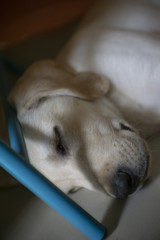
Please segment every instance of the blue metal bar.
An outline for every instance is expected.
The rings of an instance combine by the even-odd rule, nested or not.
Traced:
[[[5,144],[0,140],[0,165],[8,172],[25,186],[36,195],[54,209],[58,212],[72,224],[76,227],[90,239],[93,240],[99,240],[103,238],[105,231],[105,227],[103,226],[73,201],[69,198],[60,190],[50,182],[41,174],[34,168],[31,165],[24,162],[23,158],[12,150]]]
[[[2,63],[2,56],[0,53],[0,89],[1,97],[4,108],[8,129],[8,133],[10,141],[10,144],[12,148],[13,149],[17,152],[21,154],[24,158],[25,161],[29,162],[28,154],[27,151],[23,135],[22,131],[21,126],[16,116],[16,114],[15,112],[8,103],[7,98],[9,91],[10,88],[9,87],[8,79],[7,79],[4,67]]]

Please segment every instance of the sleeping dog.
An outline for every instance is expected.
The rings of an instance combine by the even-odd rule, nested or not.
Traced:
[[[137,1],[110,1],[98,1],[98,5],[94,7],[84,20],[76,33],[58,56],[58,61],[47,60],[34,63],[19,80],[9,95],[9,101],[16,110],[22,126],[31,164],[44,174],[48,179],[59,187],[65,192],[75,191],[82,187],[87,189],[104,191],[113,197],[124,198],[132,194],[141,188],[149,173],[151,158],[147,145],[144,139],[155,132],[160,124],[160,108],[158,104],[160,85],[158,81],[160,74],[160,63],[159,22],[160,18],[159,10],[155,4]]]

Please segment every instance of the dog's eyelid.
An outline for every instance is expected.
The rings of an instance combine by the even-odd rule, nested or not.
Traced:
[[[120,127],[122,131],[123,130],[134,132],[135,131],[128,126],[122,123],[120,123]]]
[[[63,156],[67,155],[68,151],[68,148],[65,142],[62,137],[60,130],[56,125],[54,128],[55,137],[56,137],[55,139],[56,151]]]

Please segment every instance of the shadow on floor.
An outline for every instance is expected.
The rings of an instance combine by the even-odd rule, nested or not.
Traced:
[[[27,206],[30,201],[34,198],[33,194],[28,191],[27,189],[20,185],[16,187],[8,189],[1,189],[0,192],[0,238],[1,240],[4,233],[7,232],[10,227],[23,212],[24,210]]]
[[[124,209],[125,205],[127,201],[128,200],[113,199],[113,200],[110,205],[104,216],[102,220],[102,223],[105,227],[106,225],[107,231],[107,236],[111,235],[111,233],[115,230],[118,225],[119,222]]]

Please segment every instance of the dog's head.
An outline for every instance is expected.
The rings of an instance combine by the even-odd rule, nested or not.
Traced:
[[[146,144],[141,138],[135,129],[124,120],[119,112],[113,105],[104,95],[108,93],[109,85],[107,80],[95,74],[89,73],[76,73],[71,69],[54,61],[49,60],[33,64],[22,76],[9,96],[9,101],[16,109],[18,113],[18,117],[22,125],[29,155],[31,164],[35,166],[40,171],[51,181],[61,188],[65,192],[83,187],[90,189],[102,189],[111,195],[120,198],[126,197],[136,191],[142,185],[148,174],[149,165],[150,159]]]

